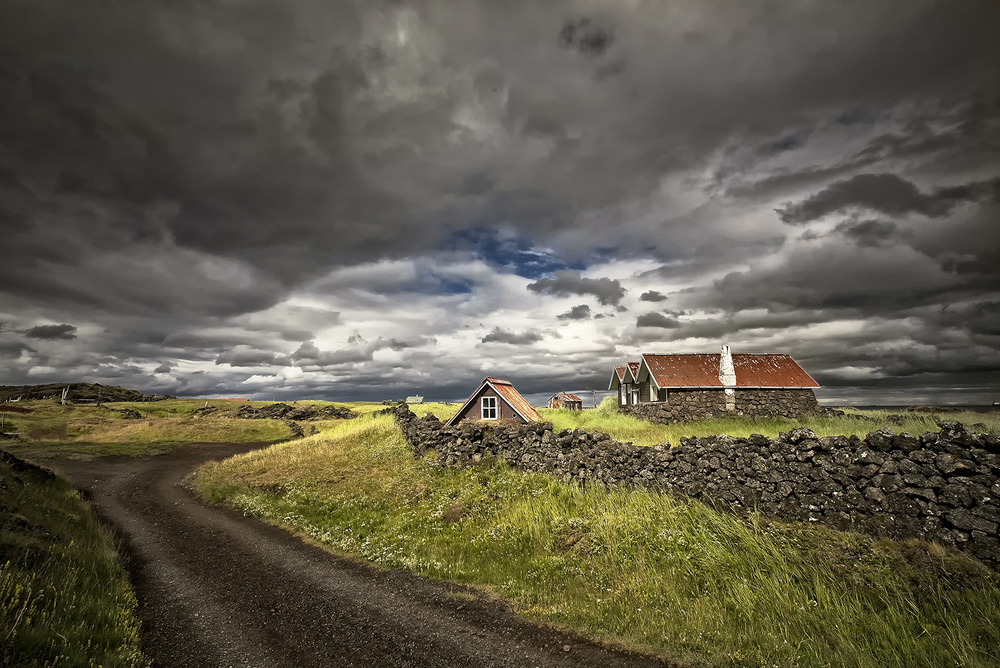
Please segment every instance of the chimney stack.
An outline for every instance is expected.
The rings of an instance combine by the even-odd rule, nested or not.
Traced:
[[[719,373],[719,381],[726,387],[736,387],[736,376],[730,346],[723,343],[721,350]]]
[[[736,410],[736,398],[735,394],[736,380],[735,370],[729,345],[723,344],[721,349],[719,375],[719,378],[724,387],[725,405],[726,411],[733,412]]]

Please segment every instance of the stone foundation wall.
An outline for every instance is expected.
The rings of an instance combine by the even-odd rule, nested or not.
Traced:
[[[816,437],[810,429],[798,428],[772,439],[757,435],[745,439],[723,436],[683,439],[680,446],[641,447],[615,441],[605,434],[574,431],[553,432],[551,423],[516,426],[468,423],[449,428],[433,417],[418,418],[404,405],[392,410],[416,457],[435,449],[440,466],[459,467],[503,459],[518,469],[549,472],[565,480],[618,486],[637,486],[694,499],[739,512],[755,509],[766,516],[817,523],[880,537],[926,539],[961,548],[994,567],[1000,567],[1000,436],[974,433],[957,423],[943,423],[941,430],[917,436],[880,429],[865,436]]]
[[[772,390],[750,389],[743,390],[737,389],[735,394],[736,398],[736,412],[743,415],[754,416],[777,415],[787,417],[798,417],[802,415],[815,413],[820,409],[813,390],[805,389],[776,389]]]
[[[724,390],[669,390],[667,402],[629,405],[619,407],[620,412],[655,423],[660,424],[728,415],[741,415],[758,417],[779,416],[795,418],[823,411],[819,405],[812,390],[793,390],[787,389],[765,390],[737,389],[735,393],[735,411],[727,411]]]

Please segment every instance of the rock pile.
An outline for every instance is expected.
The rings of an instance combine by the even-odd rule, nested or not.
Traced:
[[[105,406],[100,407],[121,414],[124,419],[143,419],[142,414],[137,410],[129,408],[119,409],[112,408]]]
[[[247,405],[243,405],[228,414],[232,417],[243,419],[273,419],[289,421],[296,420],[306,421],[311,420],[340,419],[352,419],[358,415],[346,407],[338,407],[331,405],[319,407],[313,405],[301,406],[293,406],[280,402],[257,408]],[[214,405],[194,410],[194,414],[202,416],[220,412]]]
[[[798,428],[773,439],[760,435],[743,438],[716,436],[683,439],[677,448],[666,443],[648,448],[617,442],[605,434],[575,430],[553,431],[551,423],[531,423],[523,426],[464,423],[449,428],[432,416],[418,418],[403,404],[391,410],[416,456],[435,449],[440,466],[459,467],[503,459],[518,469],[550,472],[565,480],[621,486],[633,485],[690,498],[737,511],[755,509],[767,516],[817,523],[880,537],[904,538],[917,537],[955,546],[996,567],[1000,567],[1000,436],[975,433],[958,423],[942,423],[940,431],[915,435],[884,430],[873,431],[862,439],[857,436],[817,437],[810,429]]]

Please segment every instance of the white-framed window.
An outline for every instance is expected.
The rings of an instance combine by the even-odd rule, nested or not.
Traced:
[[[481,398],[481,417],[485,420],[497,420],[497,398],[492,396],[485,396]]]

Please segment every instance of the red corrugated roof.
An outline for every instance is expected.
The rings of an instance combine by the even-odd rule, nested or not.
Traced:
[[[505,381],[501,381],[502,384],[492,383],[497,392],[524,418],[530,422],[543,422],[543,419],[531,405],[525,400],[509,382]]]
[[[632,383],[636,382],[636,377],[641,366],[641,362],[628,362],[624,365],[614,367],[614,373],[607,389],[611,390],[615,388],[615,384],[616,376],[619,385],[623,383]]]
[[[681,354],[673,355],[643,354],[642,358],[657,387],[687,387],[722,386],[721,382],[718,377],[720,354]]]
[[[622,384],[627,368],[626,364],[621,366],[615,366],[611,379],[609,382],[608,390],[614,389]]]
[[[790,356],[782,354],[732,354],[738,386],[749,387],[804,387],[819,388],[819,384]]]
[[[642,358],[654,380],[655,385],[660,388],[706,387],[723,387],[719,374],[720,354],[678,354],[670,355],[644,354]],[[782,354],[732,354],[737,387],[794,388],[817,388],[820,386],[790,356]]]
[[[558,398],[563,401],[581,402],[582,400],[576,395],[564,392],[560,392],[553,395],[553,398]]]

